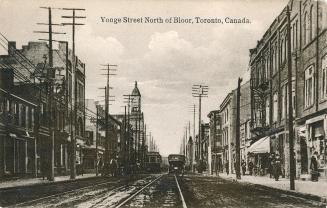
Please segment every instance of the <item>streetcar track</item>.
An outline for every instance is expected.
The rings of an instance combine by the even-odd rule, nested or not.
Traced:
[[[157,181],[164,176],[164,174],[151,181],[142,188],[136,192],[134,193],[122,202],[115,206],[115,208],[119,208],[125,205],[132,200],[141,193],[147,188],[155,182]],[[179,195],[181,199],[183,208],[187,208],[187,206],[184,198],[179,184],[176,175],[174,175],[176,184],[178,189]],[[164,204],[163,206],[168,206]],[[171,198],[170,200],[172,200]]]
[[[36,203],[43,200],[48,199],[54,198],[60,196],[69,194],[77,191],[81,191],[90,188],[100,186],[108,184],[118,184],[124,181],[125,180],[120,179],[116,181],[113,181],[103,182],[96,184],[94,184],[79,188],[68,191],[63,192],[39,198],[23,202],[7,206],[10,207],[25,206],[31,203]],[[125,186],[119,186],[109,191],[114,191],[119,189]],[[149,177],[143,178],[145,179],[150,177],[152,176],[147,176]]]
[[[61,195],[64,195],[72,193],[76,191],[80,191],[91,187],[96,187],[102,185],[113,183],[118,183],[122,181],[120,180],[116,181],[111,181],[95,184],[80,188],[79,188],[64,192],[51,195],[39,198],[32,200],[31,200],[16,204],[13,206],[24,206],[24,204],[27,204],[40,201],[45,199],[49,199],[55,197],[57,197]]]
[[[163,174],[161,175],[155,179],[149,182],[149,183],[139,190],[126,199],[115,207],[116,208],[118,208],[124,206],[126,204],[136,196],[149,186],[164,176]]]
[[[182,202],[183,208],[187,208],[183,195],[179,184],[177,179],[176,174],[174,175],[175,179],[179,192]]]

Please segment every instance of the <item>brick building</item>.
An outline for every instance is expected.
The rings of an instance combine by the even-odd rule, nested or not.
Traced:
[[[232,160],[233,162],[232,155],[232,147],[234,146],[235,142],[232,137],[232,132],[235,128],[232,128],[232,113],[231,115],[232,107],[232,101],[233,93],[229,93],[225,98],[221,104],[220,107],[220,113],[222,133],[222,137],[223,155],[222,159],[225,170],[226,172],[226,165],[228,165],[228,169],[230,174],[232,171]]]
[[[14,77],[13,70],[2,68],[0,72],[0,178],[16,176],[23,176],[27,175],[36,177],[38,169],[37,140],[37,128],[35,124],[35,119],[37,116],[37,104],[25,99],[19,94],[13,93],[14,83]]]
[[[222,158],[223,154],[222,137],[222,132],[221,123],[220,112],[219,110],[216,110],[212,111],[208,114],[210,130],[211,153],[212,160],[212,171],[214,172],[222,170]]]
[[[47,95],[47,74],[52,72],[49,69],[49,52],[48,45],[44,42],[30,42],[26,45],[23,45],[21,49],[16,48],[16,43],[8,41],[8,55],[4,55],[0,56],[0,64],[13,69],[14,75],[14,84],[13,93],[20,93],[23,98],[37,104],[40,118],[34,122],[37,127],[36,144],[37,142],[37,172],[44,175],[49,175],[46,171],[54,168],[54,173],[59,175],[62,174],[68,174],[70,168],[71,148],[71,140],[73,112],[72,114],[74,91],[73,93],[74,80],[72,80],[72,67],[75,66],[76,70],[76,121],[74,127],[76,131],[77,150],[76,155],[77,163],[81,163],[83,145],[85,144],[85,64],[75,56],[75,64],[72,63],[72,53],[68,46],[67,42],[60,42],[57,49],[53,49],[53,66],[54,80],[52,109],[49,109],[49,98]],[[52,147],[49,132],[49,123],[51,117],[54,131],[54,145],[53,149],[54,159],[51,161]]]
[[[326,7],[326,3],[322,1],[291,1],[287,2],[290,9],[291,31],[291,35],[292,72],[293,114],[295,118],[295,134],[296,138],[295,143],[297,176],[308,173],[310,163],[309,159],[314,152],[318,152],[318,157],[322,170],[326,176],[326,139],[325,135],[326,127],[325,113],[326,107],[324,103],[324,93],[326,82],[326,76],[324,70],[326,47],[326,28],[327,22]],[[287,22],[286,9],[284,9],[272,23],[264,35],[258,42],[256,48],[250,50],[251,84],[251,130],[255,136],[254,141],[258,141],[268,140],[266,150],[260,153],[263,159],[260,168],[266,169],[269,162],[267,158],[269,153],[275,153],[281,155],[283,175],[289,177],[289,148],[287,123],[288,111],[288,90],[287,86],[288,82],[287,71],[287,41],[286,32]]]

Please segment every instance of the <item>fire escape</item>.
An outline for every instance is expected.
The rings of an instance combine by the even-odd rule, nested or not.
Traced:
[[[263,135],[269,128],[266,121],[266,110],[270,110],[266,108],[266,101],[269,95],[269,80],[267,75],[267,71],[265,69],[266,65],[264,60],[259,60],[252,64],[251,69],[251,78],[250,82],[251,96],[251,131],[255,136]]]

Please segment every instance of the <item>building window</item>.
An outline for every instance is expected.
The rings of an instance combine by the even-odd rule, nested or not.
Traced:
[[[286,84],[282,86],[282,113],[281,118],[284,119],[287,111],[287,101],[288,87],[287,82]]]
[[[26,106],[22,105],[21,108],[21,125],[22,127],[26,127]]]
[[[15,125],[19,125],[20,120],[19,113],[19,105],[21,104],[15,103],[14,106],[14,111]]]
[[[272,55],[271,60],[271,64],[272,68],[271,66],[273,74],[275,74],[275,51],[276,50],[272,49],[272,54],[271,52]]]
[[[84,130],[83,126],[83,122],[81,118],[78,120],[77,128],[76,132],[77,130],[77,135],[79,136],[83,136]]]
[[[72,96],[72,76],[69,72],[68,74],[68,81],[67,79],[68,83],[68,96],[70,100]]]
[[[269,67],[269,63],[268,59],[269,61],[269,57],[268,55],[265,61],[265,68],[266,80],[267,82],[270,76],[269,72],[270,72]]]
[[[34,110],[32,107],[31,112],[31,128],[34,129],[34,125],[35,121],[34,116]]]
[[[304,95],[305,101],[305,107],[308,107],[312,105],[313,104],[314,94],[314,83],[313,70],[313,66],[309,66],[305,71],[305,97]]]
[[[296,20],[296,21],[293,25],[293,35],[292,39],[293,37],[292,43],[293,43],[292,45],[293,51],[297,49],[297,45],[298,37],[297,32],[298,24],[298,20]]]
[[[6,99],[2,99],[2,97],[0,97],[0,115],[2,115],[4,113],[5,109],[5,105]]]
[[[26,112],[25,110],[26,118],[26,122],[25,120],[26,124],[25,127],[27,128],[25,129],[30,128],[30,109],[27,105],[26,107]]]
[[[265,102],[265,106],[266,110],[265,109],[266,119],[265,117],[266,122],[265,120],[267,127],[270,123],[270,111],[269,113],[270,108],[269,97],[267,97]]]
[[[307,11],[304,16],[303,27],[303,37],[304,45],[306,45],[308,41],[307,40],[308,36],[307,32],[308,28],[307,26],[308,22],[308,16]]]
[[[322,98],[326,98],[327,96],[327,55],[325,55],[322,59],[322,83],[321,81],[322,85],[322,89],[321,94]]]
[[[272,64],[273,74],[277,73],[278,67],[278,53],[277,46],[275,43],[275,45],[272,52]]]
[[[293,77],[292,82],[292,105],[293,113],[293,117],[295,117],[296,108],[297,104],[296,106],[295,91],[295,80]]]
[[[277,93],[274,93],[273,98],[273,122],[277,122],[278,116],[278,97]]]
[[[93,145],[94,144],[93,131],[85,131],[85,136],[87,140],[88,141],[86,141],[88,145]]]
[[[284,54],[285,50],[284,43],[285,42],[283,38],[281,41],[281,52],[280,50],[281,58],[281,62],[283,65],[285,58]]]
[[[292,38],[291,44],[291,48],[293,52],[295,48],[295,34],[296,36],[295,31],[295,22],[292,26],[291,31],[292,29],[292,33],[291,40]]]
[[[8,99],[6,102],[6,112],[9,113],[10,113],[10,105],[11,103]]]
[[[258,81],[257,86],[261,84],[262,80],[262,74],[261,70],[262,70],[260,66],[260,62],[257,62],[256,66],[257,72]]]
[[[314,28],[315,24],[314,20],[314,16],[313,12],[314,6],[312,5],[310,9],[310,13],[309,28],[309,32],[308,30],[309,36],[309,40],[311,41],[313,39],[315,30]]]

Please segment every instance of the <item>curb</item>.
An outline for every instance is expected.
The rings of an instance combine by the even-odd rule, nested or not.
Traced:
[[[93,179],[102,177],[100,176],[93,176],[89,177],[81,178],[72,179],[57,181],[50,181],[38,183],[27,184],[25,185],[21,185],[9,187],[0,188],[0,192],[14,190],[18,189],[27,188],[29,187],[32,188],[46,186],[46,185],[63,184],[71,182],[81,181]]]
[[[288,190],[272,187],[265,185],[252,183],[250,182],[238,180],[237,179],[220,177],[221,178],[225,180],[226,180],[239,183],[248,184],[262,188],[280,192],[297,197],[299,197],[314,201],[325,203],[327,203],[327,199],[326,197],[322,197],[320,196],[307,193],[297,192],[299,191]]]

